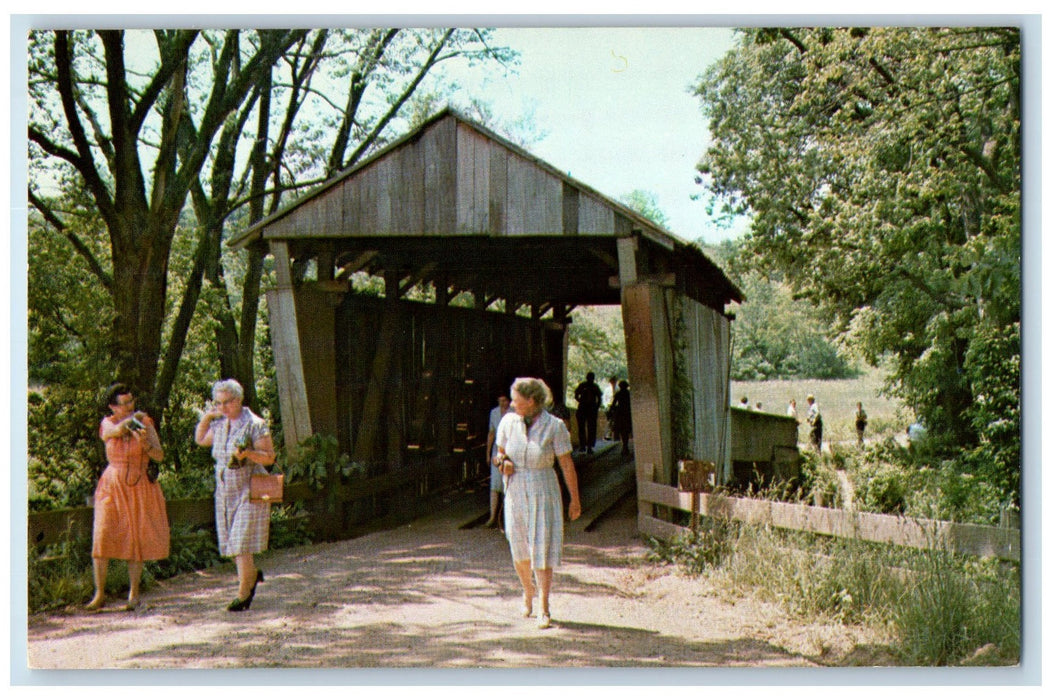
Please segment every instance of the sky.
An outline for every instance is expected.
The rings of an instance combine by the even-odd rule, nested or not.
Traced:
[[[695,182],[696,166],[710,139],[700,100],[691,93],[701,73],[732,46],[731,28],[679,27],[566,27],[558,28],[497,28],[493,44],[507,46],[520,52],[520,63],[514,74],[494,66],[484,73],[460,67],[447,75],[461,83],[466,94],[476,95],[492,105],[497,120],[508,124],[526,116],[544,138],[527,146],[528,151],[605,195],[618,200],[636,189],[651,193],[667,220],[667,227],[682,238],[713,243],[738,236],[748,225],[744,220],[731,229],[716,224],[706,213],[705,196],[695,202],[690,195],[705,195]]]

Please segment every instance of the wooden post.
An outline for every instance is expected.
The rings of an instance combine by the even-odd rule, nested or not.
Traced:
[[[673,462],[671,426],[671,391],[672,351],[662,288],[657,283],[641,281],[638,266],[638,236],[619,238],[617,244],[623,318],[631,395],[632,421],[636,464],[654,464],[661,483],[671,483],[671,471]]]
[[[276,288],[267,292],[268,305],[271,321],[271,333],[286,449],[293,455],[299,443],[312,435],[309,404],[304,376],[292,277],[291,263],[287,243],[276,241],[270,243],[270,249],[275,260]]]
[[[657,467],[657,477],[661,483],[670,484],[673,461],[671,425],[671,350],[662,289],[656,285],[643,283],[622,286],[622,305],[631,396],[632,426],[636,464],[651,463]]]

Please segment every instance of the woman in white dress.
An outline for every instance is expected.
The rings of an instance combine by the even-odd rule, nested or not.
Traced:
[[[545,410],[552,402],[552,392],[542,380],[534,378],[518,378],[511,387],[511,409],[501,421],[496,436],[497,455],[492,459],[505,480],[505,528],[515,568],[523,589],[523,616],[532,617],[533,599],[539,590],[541,609],[538,627],[547,628],[551,623],[549,600],[554,567],[560,564],[563,535],[563,507],[560,485],[553,467],[558,462],[570,495],[569,516],[572,521],[580,516],[581,506],[569,432],[564,422]]]

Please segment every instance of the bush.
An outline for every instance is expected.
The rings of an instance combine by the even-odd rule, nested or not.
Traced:
[[[356,476],[360,477],[366,475],[366,468],[362,465],[352,462],[348,455],[341,452],[337,438],[331,435],[315,434],[301,442],[297,448],[295,457],[289,459],[284,472],[289,481],[304,481],[314,490],[322,490],[329,482],[330,477],[334,474],[346,480]]]
[[[647,556],[649,560],[674,564],[690,576],[697,576],[712,568],[718,567],[730,553],[733,540],[733,527],[729,521],[702,517],[698,529],[682,535],[678,535],[666,542],[653,538],[647,538],[650,549]]]
[[[801,458],[800,469],[800,501],[826,507],[841,507],[843,500],[840,490],[840,482],[833,463],[822,456],[806,449],[800,453]]]

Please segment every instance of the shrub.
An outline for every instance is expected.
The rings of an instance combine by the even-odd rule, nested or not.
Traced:
[[[708,569],[718,567],[731,552],[734,537],[732,524],[725,520],[702,517],[698,529],[682,535],[678,535],[667,541],[648,538],[650,549],[647,557],[652,561],[658,561],[676,565],[689,575],[694,576],[702,574]]]
[[[337,438],[331,435],[315,434],[301,442],[298,446],[294,457],[289,458],[284,472],[288,481],[305,481],[312,489],[321,490],[329,483],[330,476],[334,473],[345,479],[365,475],[366,470],[362,465],[352,462],[348,455],[341,452]]]

